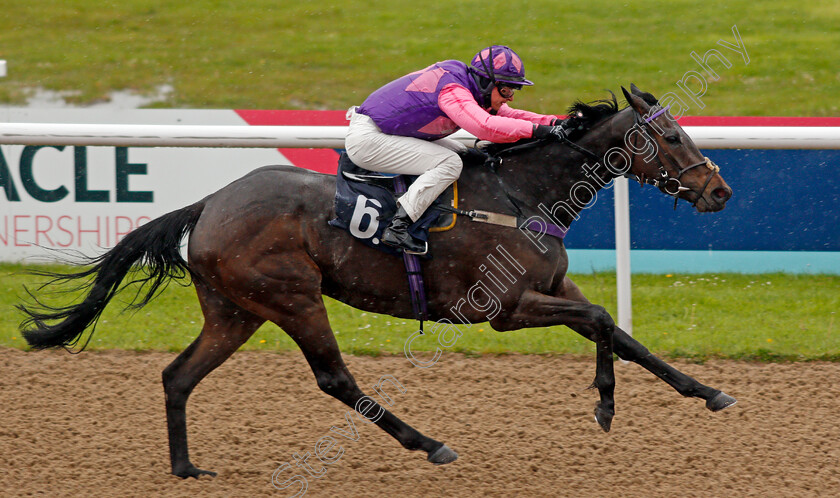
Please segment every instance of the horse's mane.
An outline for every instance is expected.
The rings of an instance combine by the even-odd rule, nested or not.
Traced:
[[[578,99],[566,110],[567,120],[567,129],[571,129],[569,139],[576,140],[582,136],[601,121],[614,115],[624,108],[619,106],[615,94],[608,90],[612,98],[596,100],[586,103]],[[500,144],[491,144],[486,147],[487,152],[493,155],[497,155],[501,152],[510,148],[536,141],[532,139],[524,139],[517,142]],[[648,93],[641,96],[644,100],[652,105],[656,104],[656,99]]]
[[[572,129],[572,139],[578,138],[598,123],[605,119],[614,115],[620,111],[615,94],[610,90],[611,99],[602,99],[587,103],[577,100],[567,109],[566,114]]]

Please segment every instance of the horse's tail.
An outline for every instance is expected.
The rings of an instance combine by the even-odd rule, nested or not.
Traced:
[[[131,232],[109,251],[84,263],[94,265],[77,273],[64,274],[47,272],[33,272],[53,279],[39,288],[59,282],[81,282],[75,289],[87,289],[87,296],[79,303],[66,306],[49,306],[40,301],[27,289],[36,306],[16,306],[28,316],[21,325],[22,335],[31,347],[38,349],[54,347],[68,347],[77,344],[84,331],[96,323],[107,304],[121,288],[120,284],[128,273],[134,271],[141,273],[125,285],[138,282],[141,286],[129,307],[139,308],[145,305],[161,291],[171,279],[196,278],[181,255],[179,250],[182,238],[194,228],[205,206],[204,200],[160,217]]]

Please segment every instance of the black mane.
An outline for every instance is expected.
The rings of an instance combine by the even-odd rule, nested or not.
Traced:
[[[604,119],[614,115],[620,111],[615,95],[612,91],[609,91],[612,99],[602,99],[587,103],[578,100],[566,110],[567,117],[574,130],[572,139],[578,138],[583,132],[587,131]]]

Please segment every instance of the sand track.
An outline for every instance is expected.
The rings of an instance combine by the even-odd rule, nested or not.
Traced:
[[[709,413],[699,400],[683,398],[639,366],[617,364],[617,413],[611,434],[602,433],[592,418],[597,392],[585,390],[594,375],[594,358],[512,356],[473,358],[446,354],[435,366],[422,371],[401,357],[346,357],[347,364],[365,391],[383,375],[393,375],[406,389],[405,394],[391,388],[394,413],[425,434],[445,442],[462,455],[456,463],[436,468],[425,461],[424,454],[409,452],[376,427],[357,420],[358,441],[339,441],[345,453],[319,478],[308,477],[308,496],[823,496],[840,494],[840,433],[835,415],[840,411],[840,363],[763,364],[717,361],[701,364],[674,363],[678,368],[737,397],[740,403],[718,414]],[[271,487],[272,472],[296,454],[312,453],[315,443],[334,426],[346,426],[347,407],[321,393],[300,354],[238,353],[200,384],[189,401],[188,414],[192,462],[220,474],[215,479],[182,480],[169,475],[168,450],[160,372],[176,355],[167,353],[87,352],[77,356],[55,351],[31,353],[0,348],[0,412],[0,494],[66,496],[290,496],[293,488],[281,491]],[[314,470],[322,468],[312,456]]]

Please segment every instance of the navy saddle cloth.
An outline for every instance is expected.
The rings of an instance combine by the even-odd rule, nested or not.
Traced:
[[[351,235],[369,246],[390,254],[399,255],[400,251],[381,242],[381,236],[398,209],[396,201],[401,192],[397,185],[402,179],[406,188],[418,177],[407,175],[391,175],[369,171],[359,167],[350,160],[345,151],[339,156],[335,202],[336,218],[329,221],[330,225],[347,230]],[[418,239],[428,242],[429,232],[431,228],[451,227],[455,221],[455,214],[439,210],[440,205],[453,206],[454,189],[451,185],[410,228],[409,232]],[[430,253],[423,257],[431,257]]]

